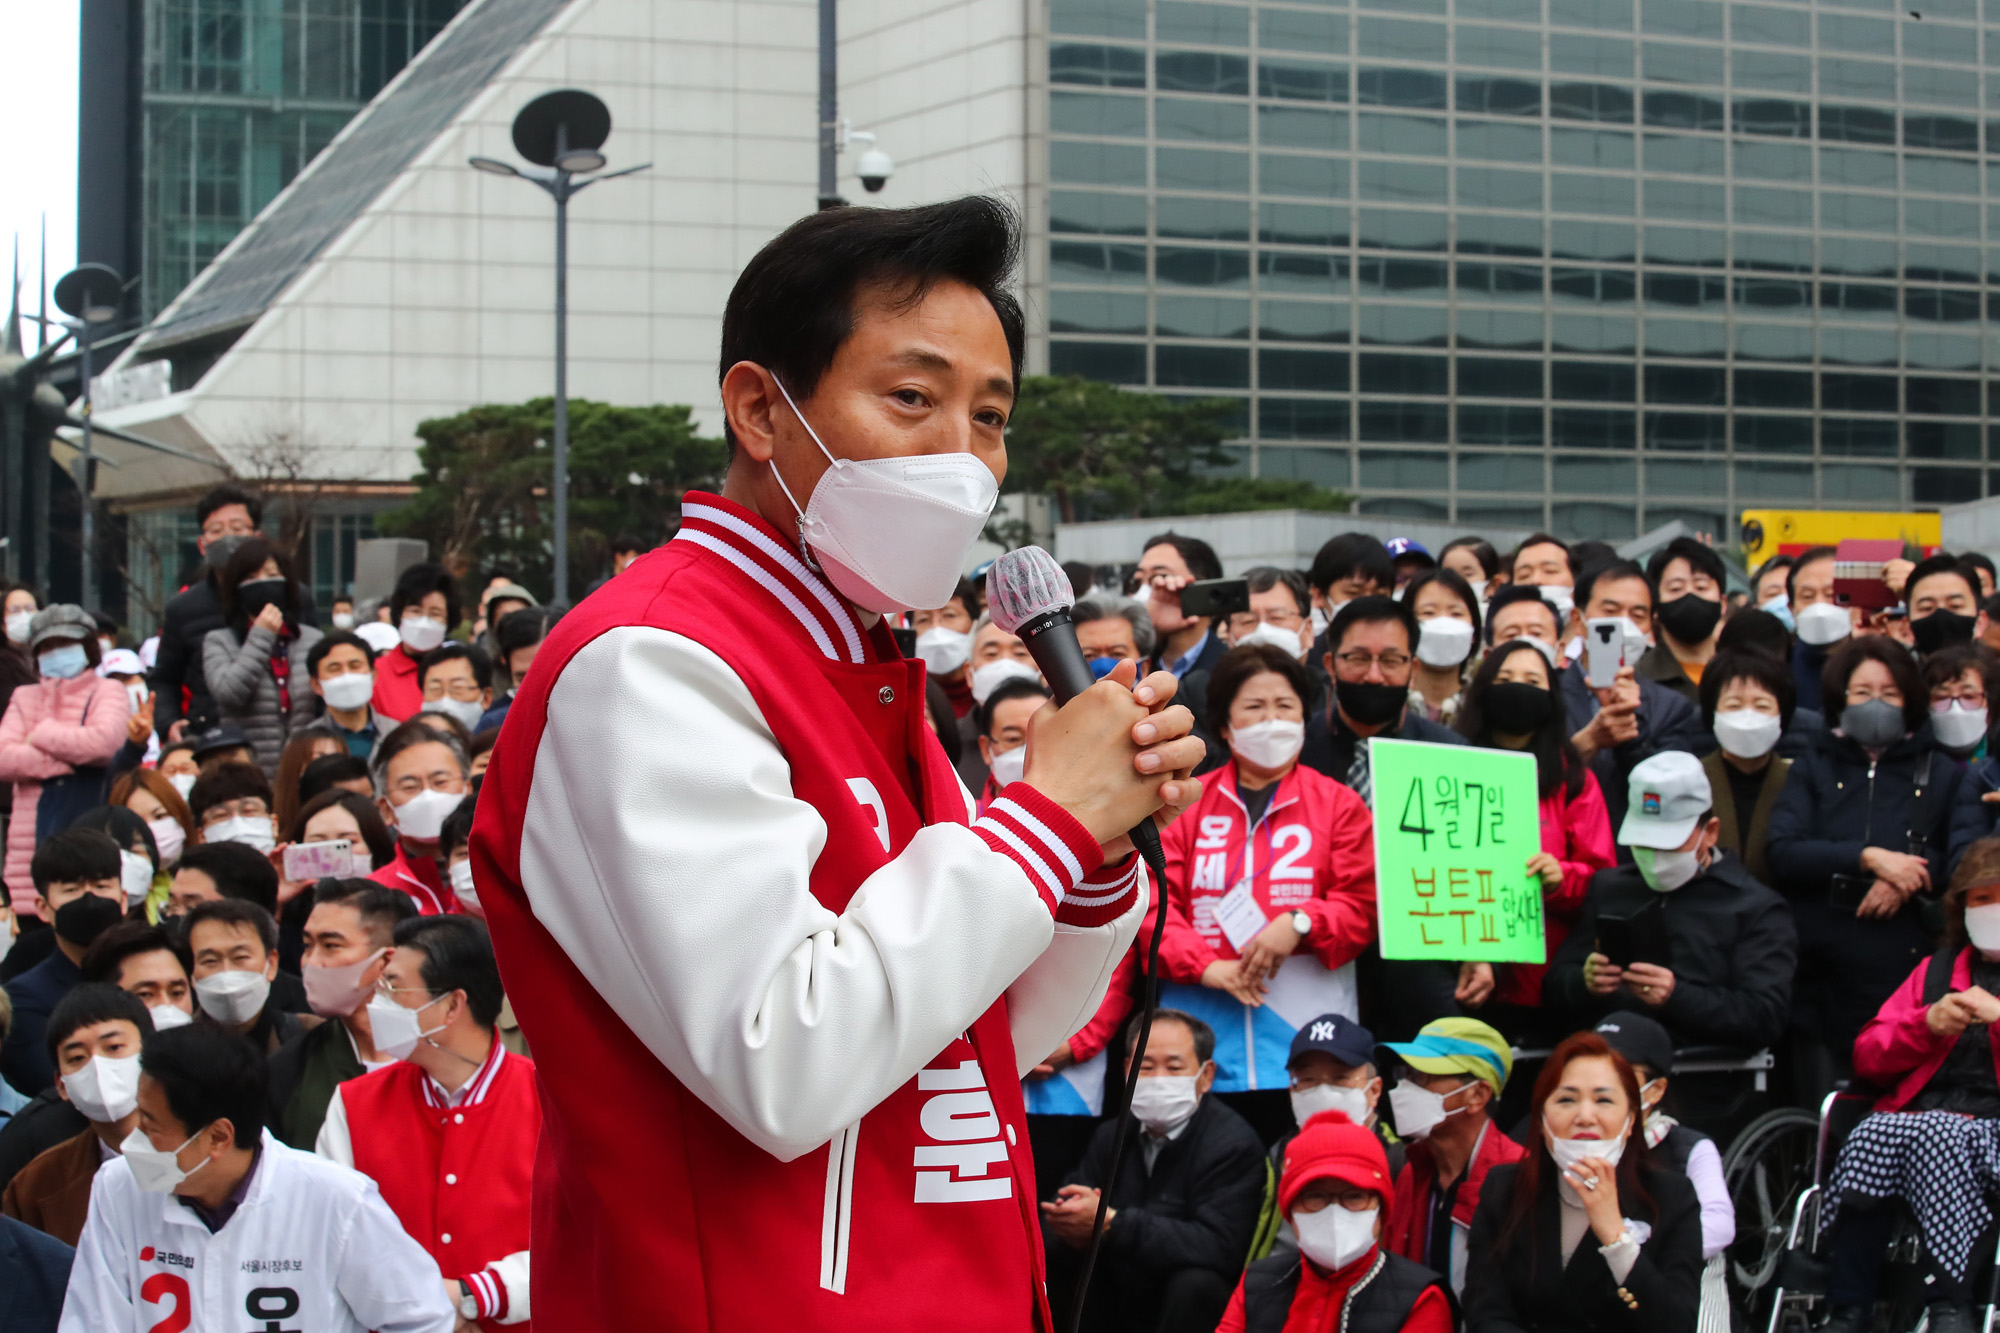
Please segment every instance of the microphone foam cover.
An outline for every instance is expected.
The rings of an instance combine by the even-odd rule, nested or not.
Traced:
[[[986,582],[987,603],[993,622],[1009,633],[1018,633],[1019,627],[1044,614],[1073,607],[1075,600],[1073,587],[1055,558],[1043,548],[1030,546],[1008,552],[997,559],[989,571]]]

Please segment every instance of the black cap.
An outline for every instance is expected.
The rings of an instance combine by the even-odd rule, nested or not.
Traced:
[[[1292,1040],[1287,1067],[1309,1051],[1322,1052],[1343,1065],[1354,1068],[1372,1063],[1375,1043],[1371,1033],[1352,1020],[1338,1013],[1327,1013],[1310,1020],[1298,1029]]]
[[[193,754],[198,763],[205,754],[238,747],[251,748],[251,741],[243,731],[236,727],[220,723],[188,738],[192,742]]]
[[[1674,1050],[1672,1039],[1666,1028],[1653,1018],[1634,1011],[1618,1011],[1601,1020],[1594,1030],[1615,1050],[1631,1064],[1644,1066],[1657,1077],[1670,1075],[1673,1068]]]

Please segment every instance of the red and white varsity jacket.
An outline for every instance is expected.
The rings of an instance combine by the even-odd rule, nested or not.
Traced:
[[[924,666],[900,658],[887,627],[863,624],[778,530],[728,500],[690,493],[678,536],[610,581],[557,624],[511,710],[480,799],[471,860],[507,984],[537,1058],[545,1119],[534,1185],[535,1315],[564,1333],[646,1329],[1022,1330],[1049,1325],[1020,1075],[1090,1019],[1146,905],[1136,857],[1109,868],[1084,827],[1024,783],[1011,785],[980,818],[924,721]]]
[[[462,1280],[479,1305],[481,1328],[529,1329],[531,1180],[542,1120],[533,1061],[507,1052],[496,1036],[486,1060],[455,1095],[449,1095],[421,1068],[404,1060],[336,1087],[314,1148],[317,1154],[370,1176],[406,1231],[431,1254],[447,1280]]]

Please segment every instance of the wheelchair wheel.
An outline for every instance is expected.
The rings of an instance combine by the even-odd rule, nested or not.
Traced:
[[[1785,1253],[1790,1230],[1800,1197],[1813,1184],[1818,1134],[1818,1118],[1803,1108],[1775,1108],[1753,1121],[1737,1135],[1722,1158],[1725,1183],[1736,1214],[1736,1237],[1727,1250],[1729,1284],[1743,1310],[1757,1315]]]

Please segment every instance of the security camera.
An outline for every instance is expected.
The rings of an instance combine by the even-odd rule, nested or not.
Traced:
[[[856,164],[856,172],[866,190],[872,193],[881,192],[894,170],[894,162],[887,153],[872,147],[860,155]]]

